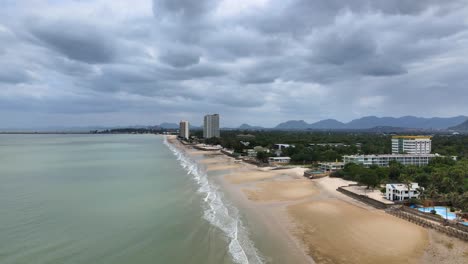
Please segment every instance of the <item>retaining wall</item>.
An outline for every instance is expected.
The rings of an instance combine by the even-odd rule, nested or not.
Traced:
[[[341,187],[340,187],[336,190],[346,195],[363,202],[374,207],[378,209],[385,209],[392,205],[390,205],[386,204],[368,197],[366,196],[354,193]]]
[[[390,214],[408,221],[427,228],[431,228],[448,235],[454,237],[458,238],[465,241],[468,241],[468,233],[457,229],[451,226],[445,226],[431,222],[425,219],[419,217],[411,213],[401,209],[402,208],[396,209],[391,208],[385,211]]]
[[[445,219],[439,216],[428,213],[425,213],[415,209],[404,206],[402,206],[401,210],[418,216],[430,220],[435,221],[442,224],[446,224],[452,227],[464,232],[468,232],[468,226],[458,223],[446,222]]]

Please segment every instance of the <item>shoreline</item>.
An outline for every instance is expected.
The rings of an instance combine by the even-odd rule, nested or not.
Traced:
[[[198,157],[198,161],[233,203],[243,214],[256,246],[266,256],[266,263],[329,263],[463,263],[468,260],[468,249],[467,244],[387,214],[336,191],[338,187],[352,183],[341,179],[327,177],[315,180],[305,179],[302,175],[304,169],[298,168],[279,170],[272,170],[268,168],[260,168],[251,164],[234,162],[234,159],[215,151],[198,151],[178,143],[188,155]]]

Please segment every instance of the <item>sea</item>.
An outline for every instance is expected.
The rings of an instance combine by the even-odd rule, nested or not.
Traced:
[[[33,135],[0,135],[0,264],[38,264],[91,263],[95,264],[198,263],[208,264],[239,263],[265,263],[263,256],[257,249],[238,209],[230,203],[218,186],[195,160],[184,152],[170,144],[163,135]]]

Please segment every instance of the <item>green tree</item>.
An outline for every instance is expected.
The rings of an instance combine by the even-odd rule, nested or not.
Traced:
[[[256,158],[261,162],[266,163],[268,162],[268,158],[272,156],[268,153],[263,151],[258,151],[260,152],[257,152]]]

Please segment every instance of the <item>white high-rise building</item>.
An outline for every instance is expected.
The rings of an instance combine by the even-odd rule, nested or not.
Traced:
[[[416,155],[431,154],[431,136],[392,136],[392,154],[411,154]]]
[[[204,119],[203,136],[205,138],[220,137],[219,120],[219,116],[218,114],[214,114],[212,115],[205,115]]]
[[[183,138],[188,139],[190,134],[189,133],[189,122],[187,121],[182,120],[181,122],[180,120],[179,132],[179,136]]]

